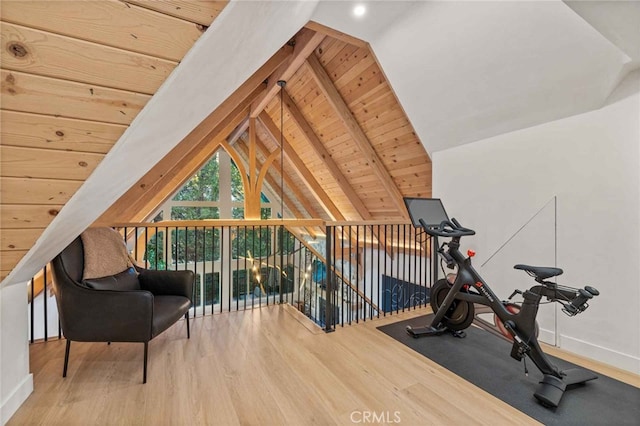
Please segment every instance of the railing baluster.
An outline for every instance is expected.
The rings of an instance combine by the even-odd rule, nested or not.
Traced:
[[[402,250],[402,288],[403,295],[402,300],[402,312],[404,312],[406,303],[405,290],[405,285],[407,281],[406,278],[406,264],[405,266],[406,260],[406,225],[402,224],[402,246],[400,246],[400,240],[398,243]],[[398,261],[399,267],[401,262]],[[400,224],[399,226],[399,231],[400,229]],[[399,232],[399,237],[400,235],[400,230]]]
[[[145,249],[142,251],[144,260],[145,268],[148,268],[149,266],[148,257],[146,254],[146,250],[148,246],[148,229],[146,226],[144,229],[144,239],[145,243],[143,248]]]
[[[254,223],[246,225],[238,223],[209,227],[206,223],[189,222],[179,226],[155,224],[124,227],[124,243],[128,243],[130,230],[134,231],[133,249],[136,260],[151,269],[195,270],[199,281],[193,295],[191,308],[193,317],[227,311],[258,309],[264,305],[290,303],[329,332],[341,325],[363,322],[395,312],[415,309],[428,305],[427,294],[437,274],[434,242],[420,229],[406,223],[341,222],[325,224],[324,253],[318,255],[306,234],[303,240],[292,230],[280,223],[263,225]],[[42,321],[44,325],[44,341],[48,340],[48,302],[46,282],[49,274],[45,268],[42,273],[45,281],[42,309],[35,307],[35,277],[31,282],[30,343],[42,338],[35,322]],[[58,337],[62,338],[62,331],[58,325]]]
[[[332,331],[331,326],[333,314],[333,308],[330,294],[331,295],[333,287],[331,284],[332,280],[330,277],[332,266],[331,260],[332,258],[332,234],[335,227],[326,227],[326,253],[325,258],[326,262],[325,267],[326,274],[325,275],[325,311],[324,315],[325,323],[325,331],[328,332]]]
[[[154,260],[153,258],[154,263],[154,267],[153,269],[157,270],[159,269],[158,264],[158,240],[159,236],[158,232],[158,228],[156,225],[155,230],[154,237]],[[148,256],[148,251],[147,253],[147,258]]]
[[[170,262],[172,258],[171,247],[171,243],[172,233],[168,226],[165,226],[164,231],[163,241],[164,247],[163,252],[164,270],[169,270],[170,266]]]
[[[47,265],[45,265],[43,271],[43,299],[44,305],[43,303],[44,309],[44,341],[48,341],[48,319],[47,286]]]
[[[133,256],[137,264],[138,262],[139,264],[138,253],[138,227],[135,227],[134,230],[135,230],[134,237],[134,256]]]
[[[34,308],[35,310],[35,289],[34,291],[35,280],[33,277],[31,280],[30,295],[31,295],[30,316],[30,343],[34,343],[35,338],[34,335],[35,313]]]
[[[243,306],[246,311],[247,303],[247,297],[249,297],[249,293],[248,289],[250,276],[247,270],[247,227],[243,227],[243,233],[244,237],[243,244],[243,248],[242,252],[244,260],[244,274],[243,285],[245,293]]]
[[[216,292],[216,227],[212,225],[211,230],[211,316],[214,312],[214,307],[216,303],[216,294],[220,292],[220,284],[218,284],[218,292]],[[219,299],[220,296],[218,294],[218,301]]]
[[[357,307],[358,303],[359,294],[360,272],[360,252],[359,248],[360,236],[360,225],[356,225],[356,240],[355,238],[356,250],[355,258],[356,266],[356,291],[354,297],[351,298],[351,304],[350,302],[351,309],[354,314],[356,325],[359,321],[359,315]],[[355,313],[354,310],[354,298],[355,300]]]

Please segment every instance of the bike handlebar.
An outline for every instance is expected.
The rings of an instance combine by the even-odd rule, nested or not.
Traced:
[[[419,219],[420,224],[422,225],[426,233],[432,236],[449,237],[457,237],[475,235],[475,231],[461,226],[461,224],[454,218],[452,218],[451,221],[445,220],[440,223],[437,228],[433,227],[429,227],[423,219]]]

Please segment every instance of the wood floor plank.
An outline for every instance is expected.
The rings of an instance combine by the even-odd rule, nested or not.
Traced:
[[[409,311],[351,326],[340,327],[335,332],[327,334],[291,307],[277,305],[251,311],[216,314],[191,320],[191,339],[186,339],[186,324],[182,320],[150,343],[148,384],[142,385],[142,345],[131,343],[72,343],[68,377],[61,379],[65,340],[33,344],[30,349],[31,369],[34,375],[34,392],[9,421],[8,425],[37,424],[57,425],[82,424],[132,424],[317,425],[352,424],[366,412],[382,413],[391,422],[397,414],[402,425],[503,424],[539,424],[532,419],[377,330],[380,325],[424,315],[429,309]]]

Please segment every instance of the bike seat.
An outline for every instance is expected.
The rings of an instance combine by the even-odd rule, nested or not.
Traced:
[[[551,267],[541,267],[525,265],[521,264],[514,265],[514,269],[523,270],[527,272],[530,275],[536,278],[536,280],[542,280],[563,274],[563,270],[559,268]]]

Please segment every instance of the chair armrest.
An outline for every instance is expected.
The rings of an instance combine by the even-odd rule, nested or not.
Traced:
[[[150,341],[152,334],[153,311],[154,297],[152,293],[140,290],[130,291],[95,290],[77,287],[73,293],[73,298],[69,293],[64,300],[63,329],[65,336],[71,340],[82,341],[100,341],[139,342]]]
[[[152,270],[141,268],[136,268],[140,274],[138,278],[142,289],[149,291],[155,295],[171,295],[184,296],[191,300],[193,295],[193,290],[195,278],[193,271],[185,270],[187,271]]]

